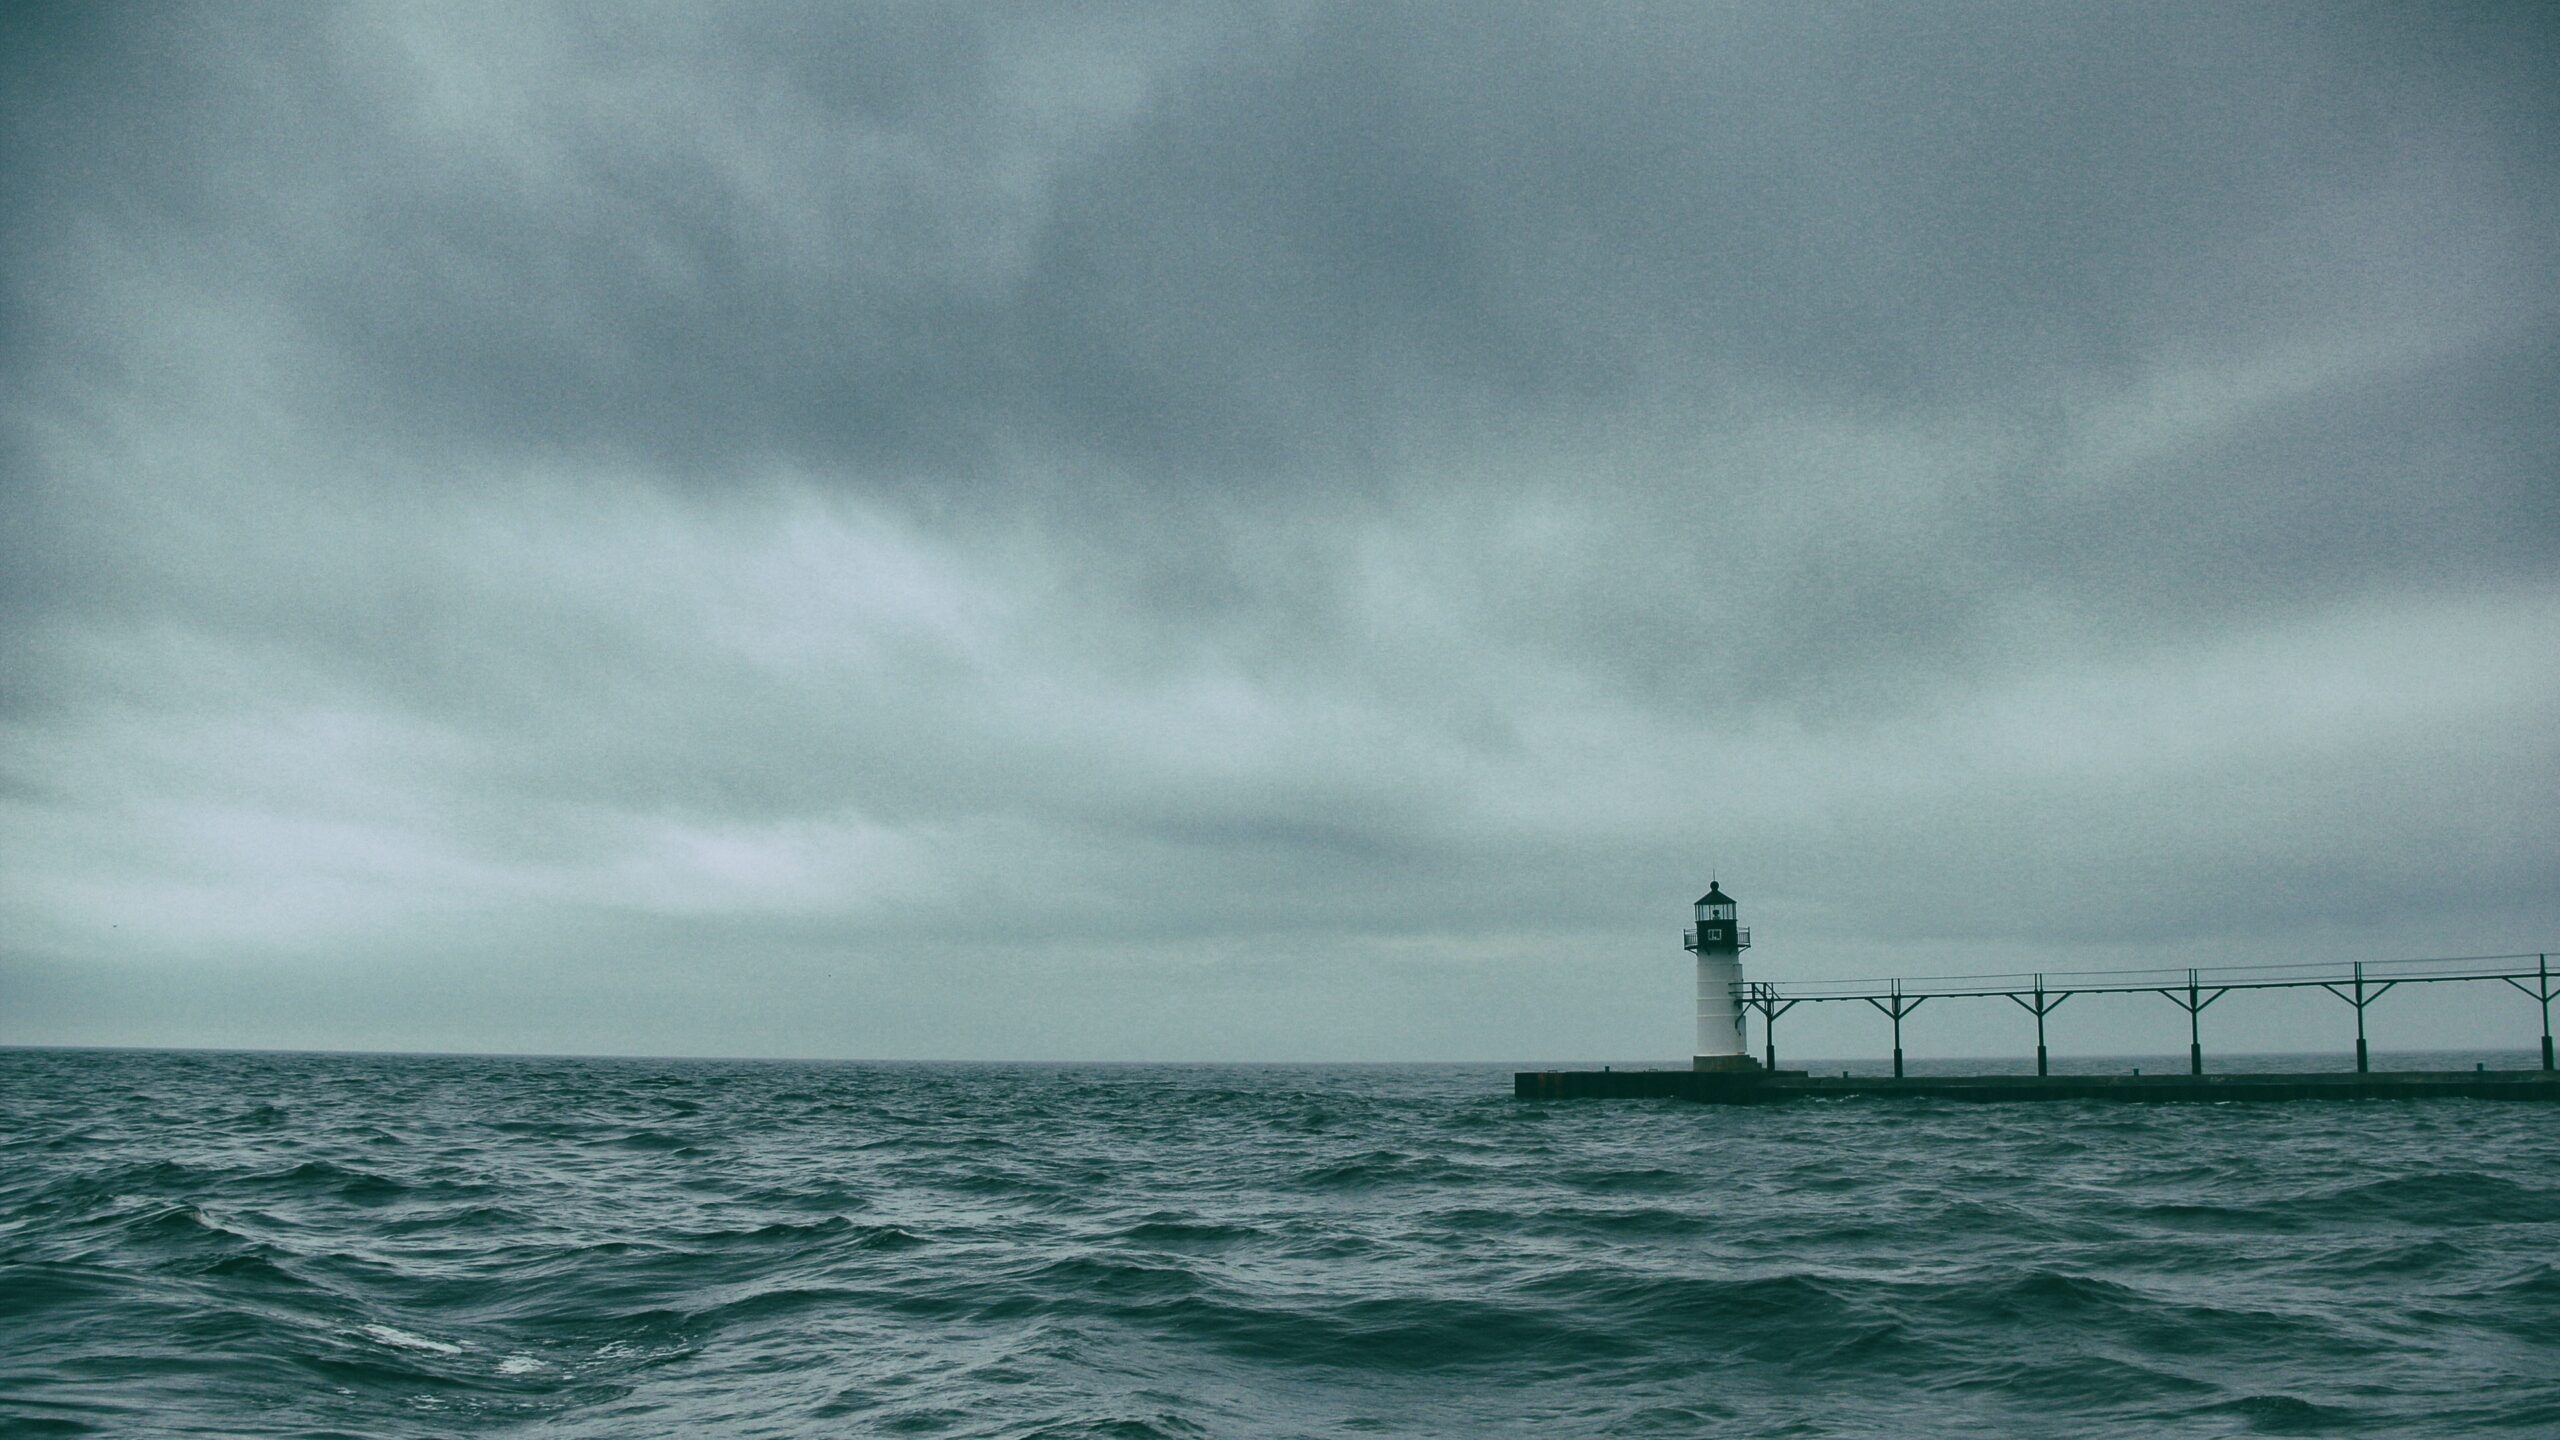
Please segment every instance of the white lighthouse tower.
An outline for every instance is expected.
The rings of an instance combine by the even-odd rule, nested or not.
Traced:
[[[1709,891],[1695,903],[1695,923],[1685,934],[1683,947],[1697,956],[1697,1026],[1694,1068],[1699,1071],[1751,1070],[1759,1068],[1748,1052],[1745,1033],[1740,952],[1750,946],[1749,931],[1737,926],[1735,901],[1712,880]]]

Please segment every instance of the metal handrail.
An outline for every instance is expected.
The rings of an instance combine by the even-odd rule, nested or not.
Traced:
[[[2364,980],[2403,983],[2466,980],[2530,979],[2540,956],[2529,952],[2510,955],[2439,957],[2357,962],[2329,961],[2207,967],[2171,967],[2055,972],[2011,972],[1945,976],[1793,981],[1782,986],[1786,998],[1808,1001],[1857,1000],[1903,995],[1997,997],[2041,988],[2086,993],[2149,993],[2165,987],[2186,988],[2191,977],[2213,989],[2303,988],[2352,982],[2361,963]]]
[[[2038,1075],[2047,1072],[2046,1016],[2075,994],[2148,992],[2171,1000],[2190,1018],[2190,1073],[2205,1073],[2200,1023],[2201,1011],[2232,991],[2317,987],[2355,1008],[2357,1070],[2370,1068],[2365,1012],[2368,1006],[2399,985],[2462,981],[2503,981],[2539,1004],[2542,1016],[2542,1068],[2556,1068],[2550,1009],[2560,992],[2555,986],[2548,953],[2441,957],[2365,962],[2293,962],[2253,965],[1796,982],[1783,987],[1771,981],[1739,982],[1733,987],[1736,1004],[1761,1013],[1767,1040],[1767,1068],[1776,1069],[1775,1021],[1800,1003],[1865,1002],[1892,1018],[1895,1075],[1903,1074],[1902,1019],[1930,998],[2007,998],[2036,1017]]]

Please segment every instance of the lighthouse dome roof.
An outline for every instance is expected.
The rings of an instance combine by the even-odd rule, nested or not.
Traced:
[[[1734,903],[1733,897],[1723,892],[1717,882],[1711,881],[1710,890],[1695,903],[1699,905],[1722,904]]]

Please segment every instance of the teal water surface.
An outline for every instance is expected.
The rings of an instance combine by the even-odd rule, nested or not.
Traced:
[[[1837,1101],[1736,1109],[1663,1102],[1515,1103],[1507,1068],[905,1065],[20,1050],[0,1052],[0,1432],[12,1435],[595,1436],[2106,1435],[2560,1435],[2560,1112],[2470,1101],[2155,1106]]]

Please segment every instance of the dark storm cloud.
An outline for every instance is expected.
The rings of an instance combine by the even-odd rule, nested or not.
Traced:
[[[0,435],[0,704],[11,926],[74,994],[112,916],[150,912],[154,965],[354,947],[389,974],[498,935],[578,1044],[657,1033],[605,977],[636,953],[675,994],[719,951],[792,996],[846,955],[865,993],[927,994],[915,966],[973,974],[916,1046],[1148,1049],[1109,1017],[1199,973],[1319,975],[1257,1034],[1299,1037],[1362,983],[1404,1006],[1464,955],[1520,986],[1556,951],[1614,955],[1713,849],[1771,874],[1840,964],[1878,962],[1920,904],[1928,943],[2090,946],[2291,935],[2432,862],[2395,944],[2467,925],[2546,924],[2553,745],[2519,722],[2551,699],[2557,100],[2551,25],[2528,9],[1482,7],[560,7],[16,9],[6,41]],[[1006,993],[1039,993],[1062,1029],[989,1029]],[[1484,1049],[1434,1013],[1424,1048]],[[783,1045],[742,1022],[720,1045]]]
[[[786,448],[809,460],[934,464],[1024,441],[1069,446],[1190,482],[1294,460],[1340,468],[1455,409],[1455,421],[1641,389],[1709,390],[1769,374],[1844,406],[2008,397],[2060,369],[2129,378],[2150,349],[2374,302],[2422,312],[2441,294],[2478,312],[2485,278],[2530,284],[2552,256],[2535,151],[2552,107],[2516,80],[2462,73],[2413,98],[2323,16],[1929,8],[1846,16],[1609,9],[1516,13],[1462,26],[1421,7],[1322,10],[1291,23],[1230,23],[1199,39],[1123,23],[1034,23],[995,9],[796,14],[557,8],[517,26],[486,10],[411,22],[279,8],[125,17],[113,61],[88,57],[34,128],[57,139],[37,197],[171,220],[219,279],[266,290],[344,366],[342,400],[460,442],[651,448],[679,467]],[[93,115],[108,88],[155,97],[135,114]],[[2338,219],[2402,233],[2315,230]]]

